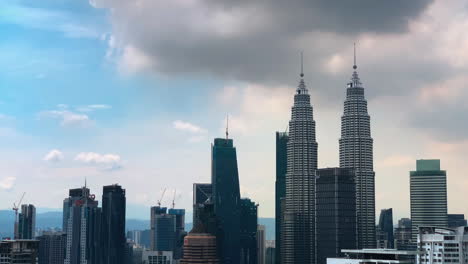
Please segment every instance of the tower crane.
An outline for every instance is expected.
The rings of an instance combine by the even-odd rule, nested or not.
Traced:
[[[14,238],[17,239],[19,238],[18,229],[18,212],[19,206],[21,206],[22,201],[26,193],[24,192],[21,197],[18,203],[15,202],[14,201],[12,210],[16,211],[15,212],[14,232]]]
[[[174,194],[172,202],[172,209],[176,208],[175,207],[176,192],[176,189],[174,189]]]
[[[166,187],[162,193],[161,198],[157,201],[159,202],[157,202],[159,207],[161,207],[161,203],[163,198],[166,191]]]

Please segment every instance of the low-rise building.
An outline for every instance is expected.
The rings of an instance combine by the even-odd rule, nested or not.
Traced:
[[[447,263],[453,263],[464,264],[468,263],[468,227],[449,228],[429,227],[420,227],[418,237],[418,249],[422,252],[418,258],[418,264]]]
[[[37,264],[37,257],[38,253],[39,241],[38,240],[24,239],[18,240],[8,240],[0,241],[0,264]]]
[[[391,249],[344,249],[341,251],[346,257],[338,258],[327,258],[327,264],[393,264],[415,264],[416,262],[417,251],[406,251]]]
[[[173,252],[171,251],[143,251],[142,256],[142,263],[145,264],[173,264]]]

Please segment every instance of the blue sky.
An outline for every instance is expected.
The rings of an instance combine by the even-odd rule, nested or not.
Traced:
[[[230,132],[238,151],[241,193],[259,203],[261,216],[274,216],[274,131],[285,131],[289,119],[293,93],[298,81],[299,51],[304,51],[306,82],[312,94],[319,147],[319,167],[338,166],[338,142],[345,89],[351,74],[353,41],[358,43],[358,70],[368,98],[374,140],[377,199],[377,209],[393,207],[395,217],[409,216],[408,171],[414,169],[417,158],[440,158],[449,176],[449,212],[468,214],[462,193],[468,186],[466,161],[468,145],[466,120],[468,41],[465,33],[468,22],[468,9],[463,0],[446,3],[440,0],[404,2],[390,7],[377,5],[374,9],[376,16],[365,13],[364,1],[356,1],[360,19],[346,19],[350,14],[345,6],[325,3],[297,1],[286,7],[279,2],[254,0],[234,4],[221,0],[214,4],[207,0],[182,1],[148,0],[135,1],[117,0],[76,1],[72,0],[8,0],[0,2],[0,189],[0,209],[7,208],[26,191],[26,201],[42,208],[60,208],[69,188],[80,187],[86,177],[93,192],[99,197],[103,184],[121,183],[126,189],[130,217],[148,218],[149,206],[155,204],[164,188],[169,189],[165,202],[169,205],[173,191],[177,189],[177,205],[190,211],[192,183],[210,181],[210,143],[214,137],[224,136],[226,114],[230,116]]]

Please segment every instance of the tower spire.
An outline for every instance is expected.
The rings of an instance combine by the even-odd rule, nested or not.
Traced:
[[[354,43],[354,62],[353,69],[356,70],[357,69],[356,58],[356,43]]]
[[[300,77],[303,78],[304,77],[303,66],[303,53],[302,50],[300,54],[301,56],[301,70]]]
[[[228,138],[228,136],[229,134],[228,130],[229,126],[228,128],[229,122],[229,117],[227,114],[226,123],[226,133],[225,131],[226,135],[226,141]]]

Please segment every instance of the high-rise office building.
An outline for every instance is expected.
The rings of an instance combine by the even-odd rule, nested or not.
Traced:
[[[211,201],[212,191],[212,184],[208,183],[194,183],[193,186],[193,220],[192,222],[194,226],[199,221],[199,217],[198,213],[199,209],[205,202],[210,201]]]
[[[95,196],[90,193],[88,188],[83,187],[81,191],[82,196],[78,199],[74,199],[74,197],[67,198],[70,203],[71,200],[70,207],[66,209],[68,211],[66,248],[64,264],[100,264],[102,261],[101,248],[101,218],[102,212],[101,208],[98,208],[98,202],[94,200]],[[74,190],[70,190],[70,194],[75,194]]]
[[[287,158],[287,150],[288,134],[285,132],[276,132],[276,171],[275,194],[275,238],[277,247],[276,247],[275,251],[277,263],[279,264],[281,259],[280,252],[281,241],[282,235],[282,221],[284,213],[283,208],[284,208],[286,189]]]
[[[62,232],[45,232],[40,236],[36,238],[39,240],[38,260],[38,264],[63,264],[65,257],[66,234]]]
[[[465,218],[464,214],[448,214],[448,227],[451,228],[458,227],[467,226],[467,221]]]
[[[182,258],[182,249],[183,251],[184,238],[186,234],[185,229],[185,209],[176,209],[172,208],[168,210],[168,214],[176,216],[175,217],[175,228],[174,247],[173,251],[174,253],[174,257],[173,255],[174,260],[178,260]]]
[[[444,227],[448,227],[447,210],[447,186],[446,171],[440,170],[440,160],[417,160],[416,165],[416,171],[410,171],[410,190],[412,230],[412,240],[415,244],[417,240],[418,228],[421,226]]]
[[[257,218],[257,206],[254,202],[247,198],[242,198],[240,201],[240,250],[240,264],[257,264],[257,227],[258,223]]]
[[[264,225],[258,225],[257,230],[257,259],[258,259],[257,263],[260,264],[265,264],[266,252],[266,229]]]
[[[28,204],[25,204],[21,205],[21,212],[18,217],[18,238],[21,239],[34,239],[35,237],[36,214],[36,210],[35,206],[31,204],[27,205]]]
[[[390,209],[382,209],[380,215],[379,219],[379,223],[377,229],[378,236],[377,237],[377,247],[380,248],[394,248],[393,217],[392,208],[388,208]]]
[[[326,264],[328,258],[342,257],[341,249],[356,249],[357,245],[356,228],[356,190],[355,175],[353,169],[341,168],[326,168],[317,170],[316,186],[316,249],[316,264]]]
[[[176,215],[167,214],[167,207],[162,207],[156,206],[151,208],[151,251],[169,251],[173,252],[175,243],[176,229]]]
[[[143,251],[142,254],[142,264],[174,264],[173,257],[173,252],[171,251]]]
[[[276,262],[275,258],[276,256],[276,252],[275,254],[276,249],[275,240],[266,240],[265,247],[266,245],[265,256],[265,264],[275,264]]]
[[[187,236],[185,236],[184,240],[184,244],[183,257],[180,262],[182,264],[217,264],[221,263],[218,258],[217,245],[216,240],[216,236],[212,233],[207,230],[205,225],[203,221],[199,221],[194,226]],[[207,207],[206,210],[201,211],[203,217],[210,214],[208,211],[210,207]]]
[[[216,235],[218,244],[217,248],[219,252],[220,262],[224,264],[236,264],[240,263],[240,202],[239,179],[238,173],[236,149],[233,145],[233,140],[226,137],[226,139],[220,138],[216,138],[212,147],[212,157],[211,161],[212,169],[212,186],[213,190],[212,197],[214,205],[214,210],[217,220],[218,229]]]
[[[38,253],[39,241],[37,240],[25,239],[27,240],[18,239],[20,240],[10,240],[0,241],[0,264],[37,264],[37,257]]]
[[[101,247],[103,259],[103,264],[123,264],[124,259],[124,255],[123,255],[126,244],[125,230],[126,202],[125,190],[121,186],[114,184],[116,185],[103,186],[102,205],[102,228],[101,235],[102,233]]]
[[[89,189],[85,188],[78,188],[74,189],[70,189],[69,192],[69,197],[64,199],[63,206],[63,216],[62,231],[67,234],[68,222],[68,221],[70,217],[70,210],[73,204],[77,201],[81,199],[83,195],[83,190],[89,193]]]
[[[301,70],[301,78],[294,97],[294,105],[292,106],[291,119],[289,123],[289,138],[287,144],[287,165],[286,182],[285,209],[283,220],[281,247],[281,263],[286,264],[298,263],[305,264],[315,263],[315,171],[317,168],[317,157],[318,145],[316,141],[315,124],[313,117],[313,110],[310,100],[310,96],[305,84],[303,77],[303,73]]]
[[[371,136],[370,121],[370,117],[367,110],[367,102],[364,95],[364,89],[357,72],[356,60],[354,61],[353,72],[346,94],[346,99],[344,103],[344,113],[341,119],[341,138],[339,141],[340,163],[340,167],[350,168],[354,168],[356,177],[356,193],[358,240],[358,248],[375,248],[376,244],[375,203],[375,173],[373,170],[373,140]]]
[[[401,250],[409,250],[414,249],[411,242],[411,232],[412,234],[411,227],[411,219],[407,218],[402,218],[398,221],[398,225],[396,229],[395,227],[394,238],[394,245],[396,249]]]

